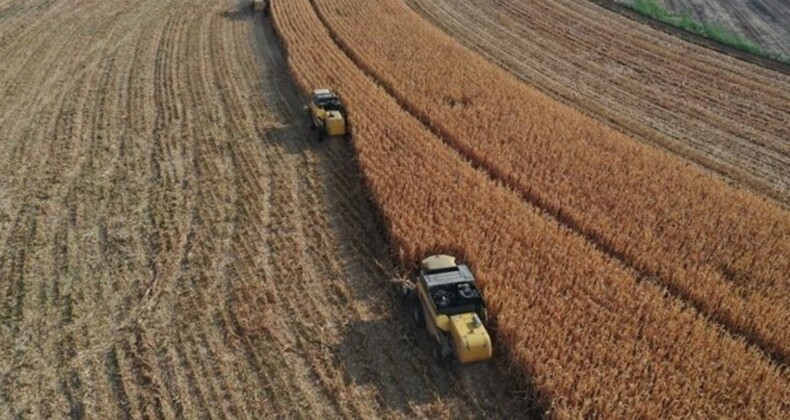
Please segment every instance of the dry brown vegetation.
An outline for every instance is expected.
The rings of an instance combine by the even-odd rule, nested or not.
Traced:
[[[732,328],[741,318],[709,320],[725,303],[740,304],[725,288],[722,302],[702,299],[707,307],[663,286],[675,282],[677,260],[668,250],[655,277],[648,275],[638,237],[625,243],[630,255],[613,252],[624,236],[602,236],[637,222],[616,203],[576,195],[590,191],[574,171],[562,172],[556,184],[546,185],[574,145],[569,133],[591,133],[584,151],[571,153],[581,161],[605,148],[615,160],[629,141],[532,92],[425,24],[400,2],[274,0],[274,19],[289,53],[289,66],[302,91],[324,86],[338,89],[349,104],[354,146],[342,142],[316,143],[269,20],[250,14],[244,1],[0,1],[0,358],[0,418],[199,418],[509,418],[535,415],[535,405],[552,417],[789,417],[790,381],[786,366],[761,350],[751,332]],[[713,199],[722,199],[723,209],[693,223],[704,240],[698,245],[683,231],[657,232],[652,246],[686,245],[681,253],[710,252],[709,259],[690,259],[690,269],[718,275],[714,262],[745,270],[729,272],[746,311],[754,309],[753,295],[782,289],[781,279],[771,278],[787,261],[787,240],[762,237],[765,225],[785,236],[787,220],[769,222],[776,207],[680,164],[662,169],[672,183],[654,191],[650,217],[665,217],[665,190],[675,191],[692,174],[700,185],[713,187],[696,207],[678,209],[682,217],[699,215]],[[435,251],[455,252],[471,263],[488,296],[500,355],[490,363],[450,368],[432,362],[426,337],[408,326],[399,305],[390,252],[405,266]],[[475,76],[494,94],[507,85],[532,100],[528,128],[561,139],[545,146],[558,167],[535,162],[534,181],[510,176],[518,165],[501,159],[510,146],[484,142],[486,135],[512,127],[495,118],[500,105],[465,97],[466,90],[449,91],[447,81],[467,81],[438,67],[409,67],[434,47]],[[626,155],[645,165],[623,186],[622,197],[645,185],[644,171],[671,158],[633,144]],[[408,50],[375,43],[405,28],[422,36],[417,44],[409,33],[399,35],[412,48],[406,64],[384,68]],[[509,136],[525,150],[542,153],[540,138]],[[752,233],[767,246],[760,252],[739,248]],[[754,225],[745,206],[758,206],[764,225]],[[729,228],[726,211],[743,211],[737,225]],[[623,217],[585,226],[590,215]],[[441,103],[420,89],[423,83],[433,83]],[[592,178],[602,156],[582,169]],[[540,122],[551,114],[563,116],[556,125]],[[470,146],[461,130],[486,148]],[[771,254],[778,260],[753,272]],[[711,249],[711,228],[722,242]],[[562,126],[568,116],[583,128]],[[469,117],[466,122],[453,119],[451,111]],[[638,219],[653,230],[657,221]],[[363,35],[348,23],[363,24]]]
[[[784,122],[790,119],[790,76],[746,63],[687,42],[606,10],[589,1],[561,0],[486,0],[460,3],[453,0],[408,0],[409,5],[452,36],[542,91],[638,138],[659,145],[786,203],[790,203],[790,178],[786,175],[790,162],[790,126]]]
[[[647,281],[633,266],[645,263],[630,255],[614,258],[612,248],[622,237],[603,243],[606,236],[644,224],[653,229],[657,219],[679,211],[708,217],[691,219],[703,235],[710,235],[707,219],[722,234],[731,206],[747,215],[753,205],[779,218],[773,229],[787,228],[777,207],[728,186],[666,155],[637,144],[530,90],[451,42],[397,2],[327,1],[298,0],[274,3],[275,22],[286,45],[293,74],[304,90],[326,85],[336,88],[348,103],[359,164],[386,223],[394,246],[403,265],[438,250],[460,253],[474,266],[498,323],[497,336],[514,364],[532,381],[543,406],[554,417],[597,415],[604,417],[728,416],[786,416],[790,382],[785,370],[741,337],[723,329],[660,285],[668,280]],[[776,256],[762,272],[750,261],[744,263],[757,280],[743,283],[754,289],[772,288],[785,292],[776,274],[787,254],[786,243],[771,235],[765,251],[756,250],[746,258]],[[720,252],[743,251],[741,233],[721,237]],[[647,241],[650,246],[695,246],[683,229],[671,228],[682,242]],[[690,200],[695,190],[724,199],[724,210],[711,208],[711,199]],[[735,231],[764,233],[762,226],[740,218]],[[705,293],[724,289],[723,297],[738,298],[719,283],[702,283]],[[595,181],[614,181],[620,193],[610,196],[612,188],[594,189]],[[520,169],[533,176],[532,191],[524,191]],[[658,253],[660,265],[675,265],[672,252]],[[779,327],[760,326],[783,337]],[[622,205],[642,206],[628,214]],[[667,200],[679,195],[675,210]],[[613,222],[607,210],[623,220]],[[521,136],[509,130],[521,126]],[[785,316],[770,320],[781,325]],[[475,83],[463,75],[480,77]],[[518,164],[530,161],[534,169]],[[516,159],[503,162],[509,153]],[[657,175],[668,177],[663,185]],[[517,151],[508,142],[521,145]]]
[[[578,232],[598,248],[685,299],[714,320],[783,361],[790,360],[790,291],[787,281],[790,270],[790,213],[775,203],[733,187],[675,157],[631,139],[543,95],[470,52],[422,20],[400,1],[362,2],[354,0],[336,0],[319,3],[319,8],[341,43],[415,115],[459,151],[534,204]]]
[[[290,79],[270,24],[232,1],[0,1],[0,418],[240,418],[501,417],[524,410],[523,402],[511,396],[516,389],[514,378],[494,363],[449,372],[431,364],[427,344],[404,323],[395,288],[391,287],[386,243],[358,176],[352,149],[343,143],[318,146],[301,108],[303,102]]]

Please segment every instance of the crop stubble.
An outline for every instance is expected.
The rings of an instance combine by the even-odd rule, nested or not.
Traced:
[[[468,381],[467,372],[445,372],[429,365],[429,356],[403,322],[390,280],[386,245],[360,182],[351,149],[342,144],[318,145],[306,122],[269,25],[234,2],[141,1],[39,2],[8,7],[0,17],[0,91],[4,100],[0,108],[0,318],[0,416],[133,418],[142,417],[355,417],[470,416],[520,410],[520,402],[508,398],[515,387],[512,378],[495,364],[474,369],[481,382]]]

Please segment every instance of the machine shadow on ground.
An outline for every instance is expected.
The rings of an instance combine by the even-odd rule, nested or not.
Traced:
[[[455,408],[468,406],[470,398],[474,398],[475,411],[487,413],[487,418],[512,418],[541,419],[541,410],[530,401],[529,394],[514,375],[507,371],[507,362],[499,350],[490,361],[463,365],[453,360],[439,361],[433,358],[431,350],[432,342],[427,332],[411,324],[405,307],[398,307],[388,314],[393,317],[369,321],[358,321],[346,326],[342,341],[334,350],[338,365],[343,366],[347,384],[376,387],[381,403],[390,410],[405,415],[413,414],[417,409],[430,411],[430,406],[439,405]],[[468,412],[454,412],[453,417],[466,418],[473,414]]]
[[[251,5],[251,1],[240,1],[238,5],[234,8],[221,12],[220,15],[222,17],[234,21],[238,21],[251,20],[256,18],[256,15],[253,11]]]

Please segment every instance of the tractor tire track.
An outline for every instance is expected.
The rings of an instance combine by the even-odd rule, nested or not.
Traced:
[[[357,167],[352,146],[342,142],[319,143],[307,127],[302,98],[289,77],[284,56],[269,20],[232,1],[194,3],[182,0],[128,2],[87,0],[80,2],[30,2],[0,18],[0,92],[9,100],[0,104],[0,200],[0,292],[0,416],[140,418],[144,417],[325,418],[396,417],[479,417],[519,406],[509,400],[515,387],[512,376],[502,381],[503,368],[479,367],[470,373],[433,366],[425,340],[406,326],[392,278],[394,273],[386,239]],[[481,391],[490,402],[475,401]],[[469,385],[479,375],[483,382]]]

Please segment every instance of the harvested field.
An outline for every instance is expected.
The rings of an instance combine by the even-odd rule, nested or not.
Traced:
[[[298,0],[273,3],[275,20],[289,52],[289,64],[303,88],[326,84],[334,86],[348,102],[359,164],[387,224],[394,247],[403,265],[431,252],[448,250],[465,256],[476,269],[498,323],[496,333],[513,364],[533,382],[536,399],[548,415],[559,417],[641,417],[741,415],[763,417],[787,415],[784,404],[790,384],[784,368],[749,342],[712,322],[686,301],[640,273],[552,213],[502,183],[501,172],[440,129],[447,122],[409,101],[424,99],[412,90],[406,96],[400,88],[446,88],[431,70],[413,71],[410,81],[391,82],[394,73],[417,63],[442,71],[441,59],[454,64],[459,48],[428,27],[396,1],[369,2],[350,0],[325,1]],[[455,68],[470,72],[493,71],[476,57],[464,56],[466,65]],[[431,58],[421,55],[423,48],[437,48]],[[552,106],[544,103],[538,112],[551,112]],[[496,92],[497,85],[486,78],[487,87]]]
[[[787,272],[790,242],[787,211],[772,201],[728,185],[682,160],[634,141],[538,93],[436,29],[400,0],[274,0],[272,20],[250,13],[247,1],[0,1],[0,295],[0,418],[346,418],[699,417],[788,418],[790,395]],[[491,363],[461,366],[433,362],[427,335],[409,326],[398,296],[398,276],[420,258],[435,252],[456,253],[472,266],[488,299],[497,354]],[[318,143],[308,126],[301,93],[317,87],[336,88],[348,105],[353,141]],[[785,128],[770,125],[786,114],[784,89],[767,89],[768,72],[746,84],[725,61],[727,83],[760,92],[774,109],[758,128],[779,137]],[[725,119],[708,121],[731,132],[742,127]],[[734,106],[748,116],[760,98]]]
[[[663,147],[724,175],[749,188],[773,197],[786,204],[790,203],[790,142],[790,129],[786,122],[790,119],[790,76],[764,69],[686,42],[608,11],[590,2],[565,0],[489,0],[461,3],[448,0],[407,0],[410,6],[458,40],[547,94],[637,138]]]
[[[57,418],[226,417],[230,418],[499,417],[525,412],[529,406],[501,362],[445,371],[432,363],[426,340],[404,322],[392,277],[393,269],[381,228],[358,173],[353,150],[344,143],[317,144],[302,111],[302,100],[292,83],[270,24],[230,1],[83,1],[0,2],[0,216],[0,418]]]

